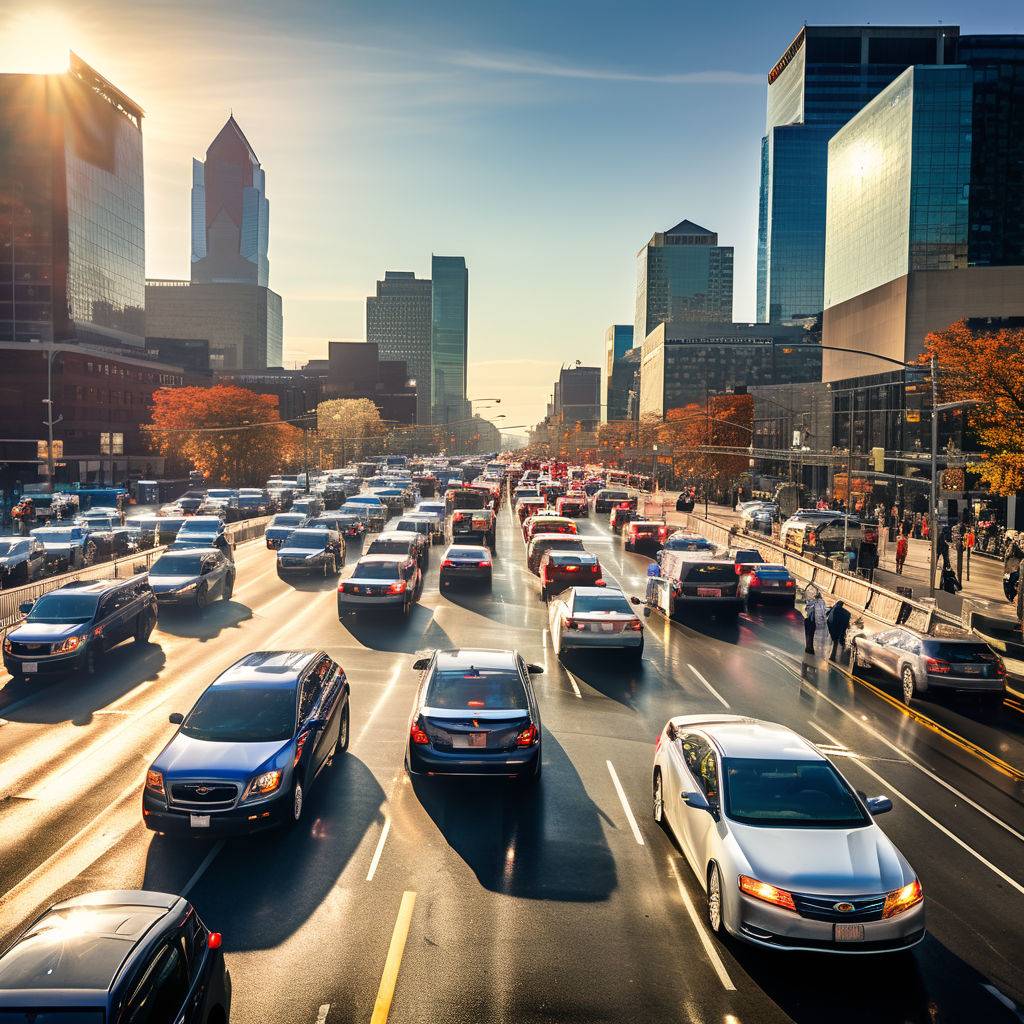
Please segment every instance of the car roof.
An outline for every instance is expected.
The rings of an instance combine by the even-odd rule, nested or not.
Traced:
[[[539,533],[532,536],[530,542],[530,546],[540,546],[542,542],[555,542],[564,543],[583,542],[583,537],[577,534],[549,533]]]
[[[368,554],[359,558],[357,562],[357,568],[362,565],[372,564],[400,563],[406,560],[402,556],[394,554],[378,553],[376,554]]]
[[[239,684],[293,687],[299,678],[309,665],[322,652],[308,649],[296,651],[259,651],[250,653],[237,661],[214,680],[211,686]]]
[[[172,545],[159,555],[156,561],[159,561],[167,555],[179,556],[187,553],[190,556],[196,555],[200,556],[215,555],[221,554],[220,549],[212,547],[186,546],[176,547],[177,539]]]
[[[601,596],[616,595],[625,598],[624,592],[617,586],[600,587],[584,586],[570,588],[575,595],[582,596]]]
[[[408,531],[386,530],[377,534],[370,543],[372,544],[379,540],[394,541],[403,541],[408,544],[412,544],[416,543],[416,539],[409,535]]]
[[[781,724],[750,718],[724,717],[705,723],[696,723],[695,727],[712,739],[724,757],[773,759],[780,760],[824,760],[824,756],[808,741],[792,730]]]
[[[597,562],[598,555],[585,551],[571,551],[561,550],[555,548],[545,552],[544,557],[553,561],[561,558],[570,559],[576,564],[590,560]]]

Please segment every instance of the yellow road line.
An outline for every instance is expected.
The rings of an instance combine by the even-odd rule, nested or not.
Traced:
[[[1024,699],[1024,693],[1008,685],[1006,687],[1006,691],[1011,694],[1018,698]]]
[[[395,992],[416,898],[416,891],[404,891],[394,928],[379,987],[370,1024],[386,1024]]]

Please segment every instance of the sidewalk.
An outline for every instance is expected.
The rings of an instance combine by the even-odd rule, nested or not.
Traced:
[[[895,542],[888,544],[886,531],[882,531],[879,548],[879,565],[874,574],[874,580],[882,586],[892,589],[898,586],[911,588],[913,597],[919,599],[929,596],[928,578],[930,555],[930,543],[926,540],[910,539],[908,555],[903,574],[899,575],[895,573]],[[966,551],[964,557],[964,569],[961,579],[963,589],[957,596],[988,605],[992,614],[1014,618],[1014,605],[1006,600],[1002,590],[1002,564],[1000,560],[978,556],[972,557],[970,564],[970,580],[967,579]],[[708,507],[709,518],[716,520],[726,526],[739,525],[740,517],[732,508],[711,503]],[[677,492],[659,492],[658,499],[651,497],[649,501],[655,502],[659,499],[664,502],[666,521],[679,526],[683,521],[683,514],[674,511]],[[704,515],[704,507],[702,503],[693,509],[696,514]],[[956,554],[951,551],[951,564],[956,570]]]

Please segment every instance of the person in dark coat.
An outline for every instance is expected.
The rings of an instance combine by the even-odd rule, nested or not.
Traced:
[[[948,526],[938,538],[936,551],[937,558],[941,559],[943,570],[949,570],[951,566],[950,559],[950,532]]]
[[[846,636],[851,620],[851,615],[844,605],[842,600],[838,600],[828,613],[826,620],[827,626],[832,642],[830,659],[835,661],[840,648],[845,649]]]

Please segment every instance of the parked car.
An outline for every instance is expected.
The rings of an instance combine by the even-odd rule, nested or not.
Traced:
[[[797,587],[796,580],[785,566],[780,564],[760,563],[750,567],[750,571],[740,574],[737,592],[746,610],[751,610],[755,605],[765,603],[780,603],[794,608]]]
[[[644,646],[644,625],[621,591],[616,588],[601,588],[583,585],[575,586],[552,598],[549,604],[549,627],[553,648],[560,659],[572,650],[587,649],[611,649],[624,651],[638,661],[642,658]]]
[[[144,825],[151,830],[177,835],[218,836],[249,834],[277,825],[295,825],[302,819],[308,797],[321,771],[347,751],[350,733],[350,686],[343,668],[321,650],[255,652],[244,656],[210,684],[187,714],[170,714],[170,722],[180,727],[147,771],[142,807]]]
[[[229,1021],[232,985],[223,960],[221,933],[209,931],[192,905],[182,896],[139,890],[116,890],[87,893],[57,903],[27,926],[0,957],[0,1020],[14,1024],[102,1024],[133,1024],[144,1021],[172,1021],[176,1024],[210,1024]]]
[[[408,616],[422,591],[423,579],[416,558],[390,555],[364,555],[357,563],[351,576],[338,584],[337,596],[339,621],[346,615],[376,609],[399,611],[404,616]]]
[[[539,570],[541,599],[546,601],[572,586],[604,586],[603,572],[597,556],[586,552],[570,552],[556,547],[545,552],[541,557]]]
[[[926,934],[922,885],[908,862],[876,824],[873,817],[893,809],[887,796],[863,797],[812,743],[782,725],[726,714],[679,716],[668,721],[656,743],[652,776],[653,819],[672,831],[706,896],[705,919],[711,933],[782,952],[805,951],[854,954],[898,952],[918,944]]]
[[[631,521],[623,528],[624,546],[627,551],[656,553],[661,548],[673,529],[662,521],[636,519]]]
[[[492,581],[492,563],[491,552],[484,546],[460,544],[451,544],[445,552],[440,567],[440,588],[447,589],[455,584],[471,582],[477,584],[482,584],[490,588]]]
[[[94,675],[105,653],[124,640],[131,639],[140,644],[146,643],[157,621],[157,602],[146,576],[142,574],[123,580],[75,581],[19,605],[25,621],[8,632],[3,641],[3,658],[6,669],[15,680],[28,676],[63,674],[76,671]]]
[[[584,539],[576,535],[560,534],[537,534],[530,541],[527,547],[527,564],[530,571],[535,575],[539,575],[541,558],[548,550],[558,549],[570,552],[585,552]]]
[[[265,530],[265,542],[268,549],[278,549],[286,539],[294,530],[302,528],[310,518],[303,513],[289,512],[275,515]]]
[[[7,588],[25,584],[45,575],[47,562],[46,550],[42,542],[34,537],[11,536],[13,537],[0,537],[0,588]]]
[[[914,699],[942,690],[969,693],[1001,705],[1006,689],[1006,670],[1001,658],[985,643],[966,631],[945,628],[943,635],[934,636],[903,626],[871,634],[861,630],[851,630],[848,639],[855,668],[861,670],[876,669],[899,682],[902,699],[908,706]]]
[[[48,571],[58,572],[76,569],[93,564],[96,556],[96,545],[89,538],[89,530],[80,526],[63,526],[61,527],[42,527],[31,530],[30,536],[42,544],[45,552]]]
[[[616,505],[622,502],[630,500],[631,496],[628,491],[619,489],[609,488],[602,488],[594,493],[594,510],[595,514],[608,512]]]
[[[345,540],[337,530],[304,527],[291,532],[278,549],[276,565],[278,577],[296,574],[329,576],[338,574],[345,563]]]
[[[423,673],[412,707],[405,766],[410,775],[450,776],[455,775],[508,777],[532,784],[540,778],[542,769],[542,739],[539,709],[530,676],[543,671],[539,665],[527,664],[516,651],[461,649],[436,652],[413,662],[413,669]]]
[[[213,600],[220,598],[228,601],[232,596],[235,579],[235,567],[219,549],[210,547],[181,550],[169,550],[160,555],[149,569],[149,583],[159,605],[189,605],[198,610],[204,609]]]

